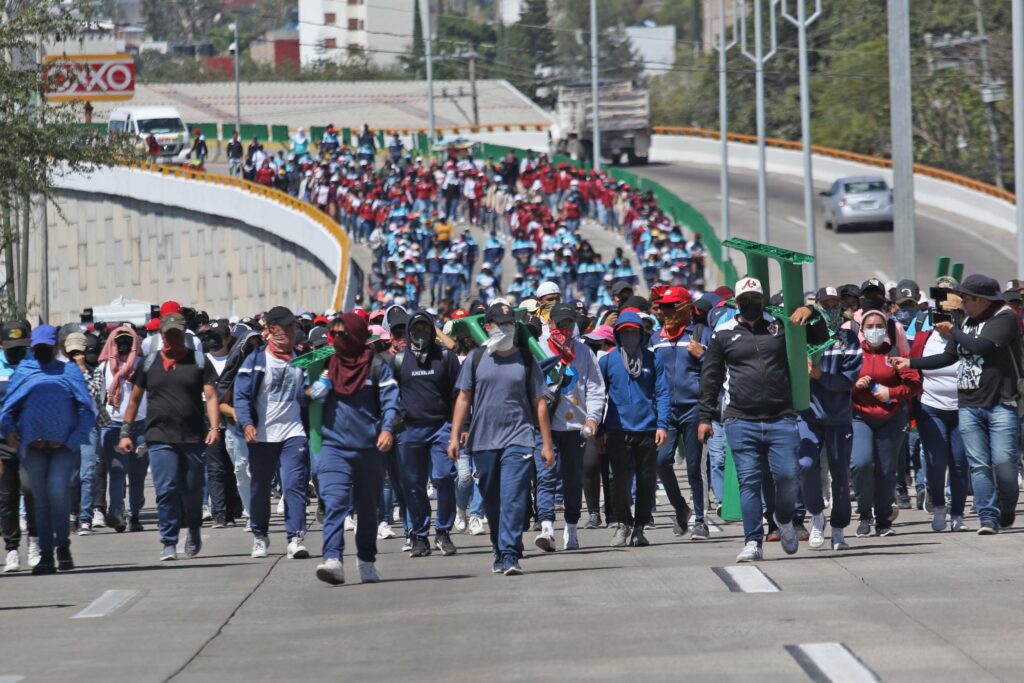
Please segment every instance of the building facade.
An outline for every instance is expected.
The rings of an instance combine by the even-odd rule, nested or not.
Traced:
[[[372,63],[385,68],[397,65],[401,57],[410,53],[413,36],[415,4],[413,0],[299,0],[299,39],[301,64],[305,66],[327,61],[343,62],[356,56],[365,55]]]

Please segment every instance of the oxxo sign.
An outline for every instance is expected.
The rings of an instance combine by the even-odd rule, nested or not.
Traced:
[[[62,55],[48,56],[43,59],[47,62],[47,75],[54,81],[47,98],[51,101],[95,101],[128,100],[134,96],[135,84],[135,66],[132,56],[128,54],[109,54],[105,55]]]

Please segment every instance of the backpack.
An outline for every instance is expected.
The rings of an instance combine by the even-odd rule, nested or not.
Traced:
[[[247,336],[238,340],[229,353],[223,369],[218,379],[216,387],[219,401],[230,405],[233,404],[233,395],[234,383],[238,372],[244,362],[252,352],[262,347],[258,345],[248,348],[247,340],[251,337]]]
[[[470,363],[470,380],[475,392],[477,369],[484,355],[487,351],[486,347],[478,347],[471,352]],[[529,394],[529,388],[532,384],[533,364],[533,358],[520,346],[519,351],[525,370],[525,385],[527,397]],[[532,426],[536,428],[539,425],[531,403]]]

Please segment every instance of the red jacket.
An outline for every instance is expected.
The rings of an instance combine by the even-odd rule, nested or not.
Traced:
[[[890,365],[891,357],[889,344],[885,343],[878,351],[871,351],[866,343],[862,343],[863,357],[862,368],[858,379],[870,376],[875,384],[889,388],[891,403],[881,403],[871,392],[871,388],[863,389],[854,388],[852,392],[853,409],[861,416],[878,420],[889,419],[896,415],[902,406],[909,404],[910,400],[922,393],[922,381],[919,371],[908,368],[900,372]]]

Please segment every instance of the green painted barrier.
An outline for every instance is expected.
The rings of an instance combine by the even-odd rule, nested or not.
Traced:
[[[240,137],[244,140],[251,140],[254,136],[261,142],[269,142],[269,129],[267,125],[246,124],[242,124]]]
[[[289,129],[287,125],[272,125],[270,128],[270,140],[277,143],[287,145],[290,138]]]
[[[346,127],[341,129],[341,141],[343,145],[350,146],[352,142],[352,132],[350,128]]]
[[[725,461],[723,489],[722,511],[720,517],[723,521],[732,522],[742,521],[742,516],[738,478],[731,449],[726,444],[725,453]]]
[[[190,136],[198,128],[207,141],[219,140],[219,127],[217,123],[189,123],[187,126]]]
[[[319,145],[326,131],[326,126],[313,126],[309,128],[310,132],[309,135],[311,144]]]
[[[236,127],[234,123],[224,123],[221,127],[222,132],[223,140],[230,140],[232,135],[236,131]],[[239,134],[241,138],[241,133],[239,133]]]

